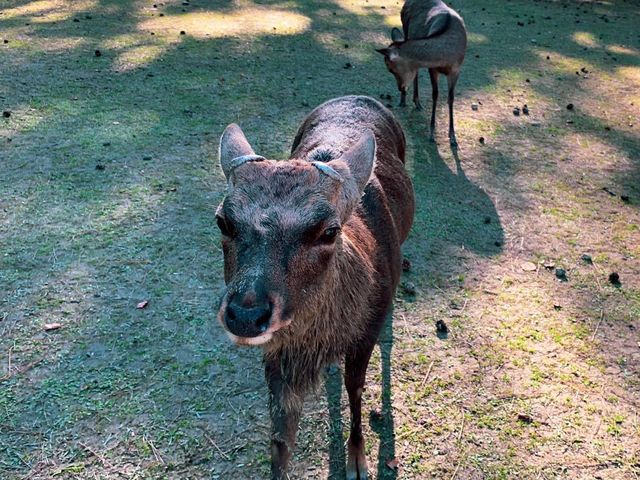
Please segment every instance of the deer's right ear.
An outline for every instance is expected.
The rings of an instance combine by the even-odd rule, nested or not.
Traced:
[[[250,145],[241,129],[237,124],[233,123],[226,127],[221,137],[219,147],[219,161],[225,176],[228,179],[235,165],[233,160],[243,156],[251,155],[255,155],[255,153]]]
[[[384,48],[382,49],[376,49],[377,52],[387,57],[389,56],[389,50],[388,48]]]
[[[393,42],[403,42],[405,41],[403,32],[399,29],[395,27],[391,30],[391,38]]]

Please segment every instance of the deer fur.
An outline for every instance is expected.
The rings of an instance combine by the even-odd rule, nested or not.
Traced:
[[[385,63],[389,71],[395,76],[401,97],[399,106],[406,107],[406,94],[409,86],[413,80],[413,101],[418,110],[422,109],[419,98],[419,77],[418,72],[420,68],[428,68],[432,87],[432,112],[430,126],[430,140],[434,140],[436,106],[438,95],[438,77],[440,73],[447,76],[448,88],[449,123],[449,138],[452,146],[457,146],[453,117],[454,92],[466,51],[467,39],[466,28],[463,20],[457,12],[449,7],[441,0],[406,0],[401,11],[402,32],[396,28],[392,29],[391,36],[393,42],[389,47],[376,50],[384,55]]]
[[[224,131],[220,144],[220,161],[230,189],[217,210],[217,221],[222,231],[226,289],[220,303],[218,319],[234,341],[241,345],[259,345],[263,348],[266,378],[270,392],[272,479],[284,479],[294,443],[305,394],[317,384],[326,365],[344,358],[345,386],[349,395],[352,417],[348,451],[347,478],[352,480],[368,478],[361,427],[361,398],[369,358],[392,303],[401,272],[401,245],[411,229],[415,205],[412,185],[404,167],[405,139],[402,129],[389,110],[370,97],[350,96],[328,101],[311,112],[299,128],[288,161],[268,160],[255,154],[239,127],[233,124]]]

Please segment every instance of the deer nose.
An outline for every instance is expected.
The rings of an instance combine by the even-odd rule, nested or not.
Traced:
[[[240,337],[256,337],[264,333],[268,328],[270,324],[272,313],[272,304],[267,301],[258,303],[254,302],[248,306],[241,304],[239,300],[238,295],[234,295],[229,302],[225,314],[225,322],[228,330],[233,334]]]

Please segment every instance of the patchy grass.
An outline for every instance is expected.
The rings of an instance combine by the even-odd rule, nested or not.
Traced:
[[[267,478],[269,469],[266,394],[258,351],[231,347],[212,317],[223,264],[212,214],[225,189],[215,156],[218,137],[226,123],[240,122],[259,153],[276,158],[286,157],[295,129],[314,105],[341,94],[396,95],[394,83],[373,47],[386,44],[389,27],[399,24],[399,2],[366,0],[161,2],[125,0],[57,1],[0,1],[0,109],[12,113],[0,125],[0,478]],[[460,151],[454,155],[446,144],[445,109],[440,109],[437,146],[426,142],[427,113],[393,108],[405,128],[409,144],[408,168],[416,186],[418,213],[405,252],[413,265],[405,279],[418,287],[415,297],[398,295],[395,310],[372,361],[365,395],[367,451],[373,478],[555,479],[631,479],[640,476],[640,187],[640,65],[637,28],[640,11],[634,2],[510,1],[456,2],[470,30],[470,44],[455,103]],[[326,390],[309,399],[293,467],[293,478],[342,478],[348,407],[338,372],[328,374]],[[446,321],[450,335],[437,337],[434,321]],[[527,103],[531,115],[513,116],[512,109]],[[555,267],[566,269],[567,282],[556,280]],[[619,288],[607,281],[613,271],[621,275]],[[399,460],[398,473],[386,467],[393,456]],[[524,261],[538,265],[534,273],[522,270]],[[45,332],[51,322],[63,327]]]

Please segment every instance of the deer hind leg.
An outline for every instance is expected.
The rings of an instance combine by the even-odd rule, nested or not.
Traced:
[[[416,110],[420,111],[422,110],[422,106],[419,99],[419,72],[417,71],[414,79],[413,92],[413,101],[416,108]]]
[[[345,363],[345,384],[349,399],[351,415],[351,428],[348,443],[348,455],[346,473],[347,480],[368,480],[368,474],[367,463],[365,455],[365,447],[361,424],[362,396],[365,380],[367,368],[375,342],[370,345],[360,345],[358,350],[346,356]]]
[[[453,71],[447,76],[448,86],[448,95],[449,117],[449,135],[450,143],[452,147],[457,147],[457,142],[455,134],[453,113],[454,93],[456,84],[459,77],[459,71]]]
[[[269,405],[272,424],[271,445],[271,480],[288,480],[287,469],[295,443],[296,435],[301,412],[301,402],[291,401],[287,397],[290,393],[281,372],[279,359],[265,360],[265,374],[269,389]]]
[[[430,68],[429,71],[430,79],[432,87],[432,111],[430,125],[430,133],[429,138],[431,142],[435,141],[435,130],[436,114],[436,110],[438,95],[438,78],[439,74],[436,69]]]

